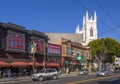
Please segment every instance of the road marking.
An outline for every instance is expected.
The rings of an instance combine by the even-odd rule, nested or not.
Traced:
[[[75,84],[87,82],[98,80],[110,78],[119,77],[120,75],[112,75],[114,76],[102,77],[98,78],[94,78],[86,80],[82,80],[74,82],[66,83],[67,84]]]

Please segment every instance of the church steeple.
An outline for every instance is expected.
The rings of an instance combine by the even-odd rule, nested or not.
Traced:
[[[83,41],[82,39],[83,43],[81,44],[86,45],[91,41],[95,39],[97,39],[97,18],[96,11],[94,12],[94,16],[92,17],[93,16],[89,17],[88,11],[86,11],[86,15],[84,16],[83,17],[83,25],[81,30],[78,24],[76,28],[76,34],[82,34]]]
[[[80,28],[78,24],[76,28],[76,33],[79,33],[80,32]]]
[[[83,16],[83,26],[85,23],[85,16]]]
[[[86,11],[86,21],[88,21],[89,20],[88,11]]]
[[[96,10],[94,13],[94,20],[96,23],[97,19]]]

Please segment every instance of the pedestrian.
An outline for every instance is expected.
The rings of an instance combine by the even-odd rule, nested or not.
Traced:
[[[8,69],[7,73],[8,77],[8,79],[11,79],[11,69]]]
[[[2,70],[0,70],[0,79],[2,76]]]
[[[66,72],[68,75],[69,73],[69,67],[67,67]]]

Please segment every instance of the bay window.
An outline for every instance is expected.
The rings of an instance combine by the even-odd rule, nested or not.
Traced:
[[[38,41],[36,42],[37,46],[37,52],[43,52],[44,50],[44,42],[42,41]]]
[[[47,47],[48,52],[47,50],[48,53],[60,54],[61,53],[61,49],[60,51],[61,47],[60,46],[49,44]]]
[[[8,36],[7,41],[8,48],[21,49],[25,49],[25,39],[24,41],[23,37],[10,36]]]

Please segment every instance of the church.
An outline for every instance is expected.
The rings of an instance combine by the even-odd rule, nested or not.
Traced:
[[[48,34],[49,39],[49,43],[51,43],[60,44],[61,42],[60,43],[60,38],[62,38],[70,40],[74,42],[76,42],[80,43],[85,46],[87,46],[87,44],[91,41],[95,39],[97,39],[97,16],[95,11],[94,13],[94,17],[91,16],[90,18],[87,10],[86,13],[86,14],[83,18],[83,22],[82,29],[80,29],[79,25],[77,25],[75,33],[46,33],[47,36]]]
[[[80,25],[77,25],[75,33],[45,33],[48,37],[49,38],[48,43],[50,43],[57,44],[61,46],[61,67],[63,72],[65,72],[68,68],[72,71],[77,71],[83,69],[88,69],[90,73],[91,71],[92,64],[91,66],[92,59],[91,52],[91,48],[88,46],[86,45],[91,41],[97,39],[97,16],[95,11],[94,13],[94,17],[89,17],[88,11],[86,11],[86,13],[84,17],[83,18],[83,24],[81,29],[79,26]]]

